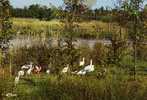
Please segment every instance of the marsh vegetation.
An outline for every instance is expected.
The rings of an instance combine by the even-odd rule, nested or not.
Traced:
[[[63,8],[49,8],[45,6],[36,5],[32,5],[27,8],[16,8],[10,7],[9,0],[0,0],[0,99],[9,100],[83,100],[146,100],[147,86],[147,43],[146,39],[147,27],[147,22],[146,18],[147,11],[146,6],[142,6],[144,0],[131,0],[119,2],[115,8],[109,9],[102,8],[93,10],[89,8],[96,0],[88,4],[83,1],[83,3],[78,2],[81,0],[64,0],[65,4]]]

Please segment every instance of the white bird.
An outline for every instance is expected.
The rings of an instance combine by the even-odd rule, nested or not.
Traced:
[[[33,64],[31,61],[29,65],[24,65],[20,68],[23,70],[27,70],[34,65]]]
[[[94,69],[94,65],[92,63],[92,58],[90,61],[90,65],[86,66],[84,69],[84,71],[88,72],[92,72],[96,69]]]
[[[79,75],[85,75],[86,73],[86,71],[85,70],[81,70],[76,74]]]
[[[69,69],[69,65],[66,66],[68,67],[64,67],[62,71],[62,73],[67,73]]]
[[[19,81],[21,76],[24,76],[25,73],[24,70],[20,70],[19,72],[18,70],[18,74],[15,78],[15,82],[14,80],[15,86],[19,83]]]
[[[8,94],[7,92],[6,97],[17,97],[17,94],[9,93]]]
[[[24,76],[24,74],[25,74],[23,70],[20,70],[18,73],[19,78],[20,76]]]
[[[27,71],[27,75],[30,75],[34,68],[32,67],[30,67]]]
[[[79,62],[79,66],[84,66],[85,62],[85,58],[83,57],[82,61]]]
[[[26,73],[28,75],[30,75],[33,70],[34,69],[33,64],[31,61],[29,65],[27,65],[29,68]]]
[[[87,66],[83,69],[78,72],[77,75],[86,75],[87,72],[92,72],[96,69],[94,69],[94,65],[92,64],[92,60],[90,60],[90,65]]]
[[[49,69],[45,71],[47,72],[45,73],[50,74],[50,70]]]
[[[30,68],[33,67],[33,63],[31,61],[29,65],[28,65]]]
[[[75,72],[71,72],[71,74],[77,74],[79,72],[77,71],[73,71]]]
[[[22,70],[27,69],[29,69],[31,67],[27,65],[23,65],[21,68]]]
[[[15,79],[14,84],[15,82],[15,87],[19,82],[20,76],[16,76]]]

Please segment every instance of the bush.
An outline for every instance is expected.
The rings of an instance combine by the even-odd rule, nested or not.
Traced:
[[[35,64],[39,65],[43,67],[43,70],[46,70],[48,66],[52,68],[50,69],[55,73],[57,73],[64,67],[68,65],[66,64],[70,65],[71,69],[76,69],[73,67],[77,66],[78,59],[76,58],[79,58],[79,53],[78,49],[77,49],[73,46],[75,45],[71,46],[69,41],[65,41],[63,42],[67,45],[54,47],[50,46],[49,48],[47,45],[40,44],[42,45],[36,45],[28,47],[22,47],[17,49],[12,50],[12,62],[15,70],[20,69],[20,65],[21,66],[25,64],[30,64],[28,63],[33,62]]]
[[[89,46],[89,45],[85,43],[84,45],[83,43],[83,45],[79,47],[80,54],[81,60],[84,56],[85,58],[86,61],[84,62],[87,64],[89,64],[89,62],[92,57],[92,50]]]
[[[36,78],[32,80],[36,80],[36,86],[31,89],[28,93],[24,91],[27,91],[26,88],[21,92],[22,96],[21,95],[21,100],[25,100],[26,98],[30,100],[35,100],[33,99],[40,100],[84,100],[133,100],[141,100],[146,100],[146,95],[145,97],[146,89],[146,82],[140,81],[139,80],[135,81],[131,81],[124,77],[125,76],[119,75],[112,76],[110,75],[108,76],[104,79],[99,80],[95,78],[91,77],[84,77],[72,76],[68,76],[64,75],[60,80],[57,76],[51,76],[47,79],[38,79]],[[28,85],[27,87],[29,88],[33,86]],[[22,94],[25,93],[25,95]]]
[[[147,61],[147,45],[146,44],[142,44],[142,45],[137,46],[137,56],[139,60],[143,60]]]
[[[101,43],[95,43],[94,48],[92,53],[94,62],[96,64],[100,64],[101,65],[106,63],[107,55],[107,48]]]
[[[25,47],[20,48],[15,51],[15,50],[11,52],[13,52],[12,56],[13,60],[12,63],[13,61],[13,66],[15,67],[14,69],[16,70],[21,68],[19,67],[25,64],[29,64],[30,62],[34,62],[32,63],[40,65],[45,68],[46,67],[47,67],[49,63],[50,65],[50,59],[49,59],[51,54],[50,50],[51,52],[50,48],[46,47],[48,46],[43,46],[43,45],[41,46],[34,46],[29,48]]]

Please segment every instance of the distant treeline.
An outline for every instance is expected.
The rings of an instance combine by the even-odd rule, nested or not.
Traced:
[[[30,5],[29,7],[19,8],[13,8],[12,6],[12,17],[28,18],[37,18],[41,20],[48,20],[52,19],[56,17],[54,13],[58,10],[55,8],[49,8],[46,6],[41,6],[37,4],[34,5]]]
[[[58,19],[61,18],[59,19],[64,19],[66,15],[66,10],[65,10],[61,8],[52,7],[50,8],[46,6],[42,6],[38,4],[33,4],[28,7],[20,8],[15,8],[11,7],[12,9],[11,8],[12,12],[11,10],[12,13],[12,17],[29,18],[36,18],[42,20],[47,20],[56,19],[54,18]],[[88,20],[99,20],[107,22],[108,21],[112,21],[116,20],[115,15],[116,14],[121,12],[117,12],[117,9],[113,8],[115,9],[109,9],[106,7],[107,8],[103,7],[102,7],[98,9],[92,9],[94,10],[87,9],[85,13],[80,14],[79,18],[81,19]],[[146,7],[147,9],[147,6]]]
[[[34,5],[30,5],[29,7],[19,8],[13,8],[12,6],[12,17],[28,18],[37,18],[41,20],[50,20],[55,18],[63,18],[64,16],[64,10],[60,8],[54,8],[56,7],[48,8],[47,6],[43,6],[36,4]],[[101,7],[102,8],[91,10],[87,10],[86,13],[84,13],[82,17],[86,19],[99,19],[100,16],[97,15],[100,15],[105,16],[105,15],[109,13],[107,12],[110,12],[107,8]],[[59,17],[59,13],[62,13],[60,17]]]

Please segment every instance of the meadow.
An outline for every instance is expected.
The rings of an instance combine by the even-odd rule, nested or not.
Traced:
[[[77,76],[66,74],[61,76],[57,75],[49,75],[49,76],[44,74],[28,76],[21,78],[20,82],[15,88],[13,83],[14,83],[13,78],[8,78],[2,79],[0,80],[4,82],[1,82],[0,86],[1,86],[0,90],[2,94],[0,95],[1,99],[8,100],[35,100],[33,99],[40,100],[137,100],[141,99],[142,100],[146,100],[147,98],[146,93],[147,85],[146,76],[138,75],[137,76],[135,81],[129,74],[127,74],[122,70],[117,68],[117,70],[117,71],[113,69],[116,69],[115,67],[109,68],[109,70],[105,77],[101,78],[99,78],[95,77],[94,73],[84,76]],[[6,98],[5,93],[10,93],[17,94],[17,96],[15,97],[7,97]]]
[[[32,38],[36,38],[35,45],[29,46],[25,46],[10,48],[6,58],[2,59],[2,55],[0,61],[6,60],[8,62],[1,63],[2,69],[1,67],[0,90],[0,99],[5,100],[70,100],[147,100],[147,83],[146,78],[147,72],[147,64],[146,59],[147,53],[147,49],[146,45],[142,45],[137,47],[137,53],[136,72],[134,77],[134,68],[133,49],[131,44],[127,43],[128,40],[124,40],[129,37],[128,30],[125,28],[121,27],[121,31],[123,39],[117,37],[116,40],[111,40],[111,44],[108,45],[103,43],[99,43],[98,40],[109,40],[113,37],[113,33],[120,34],[120,27],[118,23],[112,22],[110,23],[101,21],[91,20],[90,21],[74,22],[73,32],[67,34],[72,35],[76,43],[76,39],[80,39],[95,40],[96,42],[92,48],[85,42],[85,43],[79,46],[75,46],[71,40],[66,37],[67,33],[65,28],[65,24],[62,20],[41,21],[37,19],[25,18],[12,18],[13,25],[12,28],[14,32],[14,36],[13,39],[19,38],[22,39],[22,37],[27,40]],[[41,65],[43,67],[43,71],[38,74],[25,75],[20,78],[19,83],[15,86],[14,80],[22,66],[29,63],[32,62],[37,65]],[[85,75],[74,75],[70,73],[73,71],[80,70],[84,67],[79,66],[79,62],[84,56],[86,59],[85,65],[89,64],[90,59],[92,59],[96,70]],[[60,39],[57,46],[49,44],[52,42],[48,40],[48,38],[55,38]],[[65,64],[70,64],[70,71],[67,73],[61,74],[61,70],[67,65]],[[46,74],[46,69],[50,69],[52,73]],[[101,75],[104,69],[107,69],[106,73]],[[12,97],[11,93],[16,95]],[[45,38],[42,44],[41,41]],[[10,93],[9,96],[6,94]]]
[[[18,8],[13,6],[9,0],[0,0],[0,100],[147,100],[147,33],[147,6],[143,0],[119,0],[119,2],[112,2],[115,7],[108,7],[104,6],[92,9],[96,3],[99,7],[99,1],[104,3],[107,1],[89,0],[62,0],[63,4],[59,7],[55,6],[49,2],[49,6],[40,4],[41,2],[37,4],[28,5]]]
[[[63,21],[52,19],[54,20],[48,21],[41,21],[37,19],[25,18],[13,18],[12,21],[14,25],[13,24],[13,29],[19,31],[20,34],[36,36],[43,34],[48,37],[53,37],[66,36],[66,34],[65,23]],[[114,32],[119,33],[119,26],[118,24],[113,22],[114,23],[109,23],[101,21],[97,21],[91,20],[92,21],[88,21],[74,22],[74,29],[73,27],[74,32],[69,34],[72,34],[72,36],[77,38],[92,39],[99,39],[110,38],[111,34],[111,32]],[[127,35],[127,30],[126,28],[122,28],[122,34]]]

